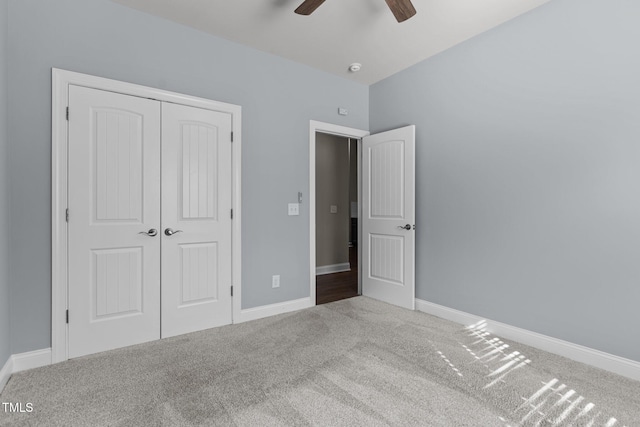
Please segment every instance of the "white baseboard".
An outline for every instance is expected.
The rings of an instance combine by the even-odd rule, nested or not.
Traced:
[[[316,275],[320,275],[331,274],[341,272],[350,271],[351,267],[349,262],[345,263],[335,264],[332,265],[318,266],[316,268]]]
[[[240,323],[263,318],[275,315],[299,310],[312,307],[311,298],[307,297],[296,300],[273,304],[247,309],[241,310],[240,317],[241,318],[233,323]]]
[[[51,348],[11,355],[0,372],[0,393],[4,388],[12,374],[26,370],[49,365],[52,363],[51,354]]]
[[[416,298],[416,309],[426,313],[468,326],[483,320],[487,322],[486,330],[502,338],[508,339],[565,357],[636,380],[640,381],[640,362],[631,360],[577,344],[555,338],[478,316],[422,300]]]
[[[12,374],[13,370],[13,358],[10,356],[0,371],[0,392],[3,392],[2,391],[9,380]]]
[[[473,324],[474,324],[483,319],[481,317],[457,310],[416,298],[415,303],[416,310],[423,312],[448,320],[467,326]]]
[[[14,355],[12,356],[13,362],[13,373],[44,366],[50,365],[52,362],[52,352],[50,347],[46,349],[43,349]]]

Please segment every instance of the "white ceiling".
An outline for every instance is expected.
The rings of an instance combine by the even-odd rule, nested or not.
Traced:
[[[403,23],[398,24],[384,0],[327,0],[311,16],[301,16],[293,13],[302,0],[112,0],[118,3],[158,16],[243,44],[366,84],[374,83],[547,2],[551,0],[412,0],[418,13]],[[348,72],[348,65],[354,62],[362,62],[362,70],[357,73]]]

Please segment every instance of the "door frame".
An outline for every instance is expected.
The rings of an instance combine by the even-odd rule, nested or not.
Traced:
[[[316,132],[334,135],[348,138],[357,139],[358,153],[358,216],[361,217],[361,154],[362,138],[371,134],[368,131],[322,122],[310,120],[309,155],[310,160],[309,167],[310,172],[309,177],[309,196],[310,240],[310,296],[311,306],[316,306]],[[359,258],[358,267],[358,285],[359,293],[361,293],[361,263]],[[358,221],[358,256],[360,259],[360,241],[361,235],[360,231],[361,227],[360,221]]]
[[[232,149],[232,207],[233,211],[232,232],[232,283],[233,289],[232,306],[232,323],[240,321],[241,303],[241,141],[241,106],[211,100],[85,74],[60,69],[52,68],[52,199],[51,203],[52,215],[52,234],[51,337],[51,357],[52,363],[68,360],[68,328],[66,315],[68,307],[68,233],[66,217],[68,202],[68,124],[67,117],[69,101],[69,85],[74,85],[178,104],[231,114],[233,136]]]

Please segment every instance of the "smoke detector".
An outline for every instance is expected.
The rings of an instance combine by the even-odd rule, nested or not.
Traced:
[[[360,71],[360,70],[362,66],[360,63],[351,63],[349,67],[349,71],[354,72],[354,73]]]

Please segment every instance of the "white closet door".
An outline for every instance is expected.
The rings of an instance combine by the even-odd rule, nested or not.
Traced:
[[[162,105],[162,146],[162,338],[232,323],[231,282],[231,194],[232,185],[231,114],[166,103]]]
[[[415,126],[405,127],[369,136],[363,138],[362,177],[363,192],[362,197],[363,206],[362,231],[363,295],[367,296],[410,309],[415,309]]]
[[[158,339],[160,332],[160,102],[77,86],[69,86],[69,229],[69,354],[71,358],[83,355]]]

